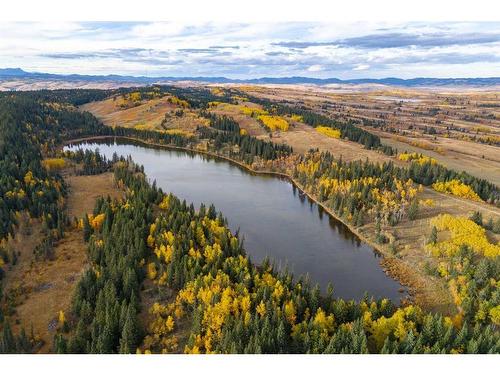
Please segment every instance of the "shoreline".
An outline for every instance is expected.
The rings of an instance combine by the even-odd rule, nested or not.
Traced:
[[[93,136],[69,140],[62,142],[64,146],[74,143],[110,139],[121,139],[133,141],[147,146],[158,147],[170,150],[175,150],[199,154],[226,161],[241,168],[247,172],[257,175],[266,175],[284,179],[291,184],[328,214],[332,218],[338,221],[347,227],[358,239],[371,247],[373,251],[382,257],[379,264],[384,272],[406,289],[406,295],[402,293],[401,299],[409,300],[414,303],[418,295],[424,295],[413,282],[402,280],[402,275],[405,271],[400,263],[401,261],[397,259],[384,248],[363,234],[356,228],[339,217],[329,208],[315,197],[304,189],[293,177],[285,173],[272,171],[262,171],[256,170],[241,162],[224,155],[220,155],[209,151],[198,150],[181,146],[159,144],[131,137],[123,136],[118,136],[104,135],[102,136]]]

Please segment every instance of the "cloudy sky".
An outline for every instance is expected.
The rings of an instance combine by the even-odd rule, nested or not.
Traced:
[[[223,76],[231,78],[302,76],[322,78],[333,77],[345,79],[353,78],[414,77],[483,77],[500,76],[500,23],[491,22],[415,23],[396,24],[359,22],[343,23],[298,22],[262,23],[110,22],[16,23],[3,21],[0,25],[0,68],[19,67],[29,71],[59,73],[145,75],[150,76]]]

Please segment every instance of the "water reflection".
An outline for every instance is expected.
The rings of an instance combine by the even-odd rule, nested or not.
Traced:
[[[285,179],[267,175],[256,175],[226,161],[189,152],[146,147],[138,143],[120,140],[114,141],[107,140],[99,143],[83,143],[66,147],[70,149],[82,148],[93,150],[97,148],[110,159],[115,152],[120,156],[131,156],[138,163],[143,165],[147,176],[165,191],[170,191],[179,197],[198,206],[203,202],[207,205],[213,203],[227,218],[232,232],[240,230],[248,255],[257,263],[268,257],[281,267],[286,267],[296,275],[307,274],[313,283],[318,283],[324,291],[330,282],[334,285],[335,295],[349,299],[361,299],[366,291],[376,297],[387,297],[398,303],[401,296],[399,284],[385,274],[379,265],[379,255],[369,246],[361,241],[341,222],[331,217],[318,205]]]

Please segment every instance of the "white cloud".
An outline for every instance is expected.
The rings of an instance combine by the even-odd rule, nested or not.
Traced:
[[[19,67],[30,70],[58,73],[158,75],[190,76],[194,75],[225,76],[236,78],[295,75],[346,78],[400,76],[406,78],[416,76],[464,77],[500,75],[500,36],[498,23],[410,23],[406,24],[388,23],[254,23],[250,24],[193,22],[87,23],[66,22],[62,23],[0,23],[0,67]],[[216,48],[229,45],[238,48]]]
[[[324,68],[322,65],[316,65],[318,64],[314,65],[313,65],[308,68],[307,67],[307,71],[312,72],[319,72],[325,69]]]
[[[366,64],[360,64],[353,68],[354,71],[366,70],[370,68],[370,65]]]

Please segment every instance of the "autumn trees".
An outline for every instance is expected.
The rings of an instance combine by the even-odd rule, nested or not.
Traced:
[[[403,153],[402,153],[397,156],[399,160],[407,162],[416,162],[421,165],[428,163],[434,165],[438,162],[434,159],[424,155],[420,153],[411,153],[405,152]]]
[[[313,150],[303,155],[292,171],[293,177],[309,192],[318,197],[320,201],[324,202],[339,215],[355,225],[363,220],[358,217],[368,214],[380,218],[387,223],[395,225],[405,217],[411,220],[415,219],[421,202],[416,195],[422,190],[422,185],[431,186],[440,191],[447,192],[470,199],[480,200],[480,194],[489,202],[498,204],[498,186],[463,173],[458,174],[430,161],[413,160],[408,168],[397,167],[392,163],[374,163],[367,161],[359,161],[345,162],[341,159],[336,159],[329,152],[321,153]],[[469,185],[460,181],[468,181]],[[424,204],[430,203],[423,200]]]
[[[483,256],[493,258],[500,256],[500,245],[493,244],[487,238],[485,229],[476,223],[469,219],[464,217],[456,217],[449,214],[442,214],[432,219],[430,223],[440,231],[448,231],[450,234],[449,239],[430,246],[431,251],[437,255],[453,256],[458,252],[463,245],[468,246]]]
[[[329,153],[322,153],[311,151],[304,156],[301,162],[296,165],[293,172],[294,178],[309,192],[319,197],[320,201],[324,202],[340,216],[355,225],[361,225],[369,216],[373,221],[376,217],[393,226],[404,218],[414,219],[418,206],[417,194],[421,188],[409,179],[404,180],[397,177],[391,164],[379,164],[359,161],[345,162],[340,159],[336,159]]]
[[[410,161],[410,165],[406,168],[402,168],[398,170],[398,174],[405,175],[412,180],[425,186],[430,186],[434,184],[437,189],[444,192],[450,192],[455,191],[459,196],[463,196],[477,200],[477,197],[486,202],[496,205],[500,205],[500,190],[496,185],[484,179],[480,179],[465,172],[457,172],[447,168],[442,165],[428,161],[420,161]]]
[[[437,265],[434,274],[445,280],[457,309],[457,313],[451,318],[455,325],[464,321],[482,325],[491,325],[497,329],[500,323],[497,318],[497,314],[500,304],[500,285],[497,280],[499,272],[500,246],[491,242],[482,223],[482,216],[476,212],[471,218],[454,216],[449,214],[442,214],[435,217],[430,222],[431,230],[426,248],[437,261]],[[468,344],[473,348],[472,352],[476,352],[478,343],[474,342]]]
[[[285,115],[292,116],[310,126],[315,127],[319,126],[324,127],[328,127],[340,131],[340,137],[362,144],[366,149],[379,149],[389,154],[393,154],[393,150],[389,147],[382,145],[379,137],[355,125],[352,121],[342,122],[333,119],[308,109],[303,106],[292,106],[271,101],[267,99],[246,96],[254,103],[261,104],[268,114],[281,116]],[[244,95],[242,92],[240,95]]]
[[[1,156],[0,163],[0,240],[9,235],[14,235],[14,227],[17,223],[17,217],[16,213],[25,210],[33,217],[41,217],[49,231],[57,228],[64,216],[61,210],[61,198],[65,195],[66,186],[61,177],[56,174],[51,173],[43,166],[40,145],[29,133],[33,126],[27,123],[34,114],[26,113],[30,108],[23,102],[24,107],[18,104],[15,99],[8,100],[4,99],[0,101],[0,152]]]
[[[481,201],[481,199],[478,195],[470,186],[465,184],[458,180],[453,179],[448,181],[440,181],[436,182],[432,185],[433,189],[439,192],[450,194],[471,200],[477,201]]]
[[[330,293],[324,294],[301,278],[295,279],[288,273],[278,273],[267,260],[257,268],[247,258],[239,238],[228,230],[226,220],[212,207],[201,206],[199,210],[172,195],[167,195],[149,185],[133,164],[119,163],[115,168],[115,176],[127,188],[128,194],[123,201],[98,200],[94,216],[104,215],[103,225],[94,226],[89,241],[89,254],[92,266],[79,283],[72,310],[77,318],[72,325],[67,345],[69,352],[214,353],[387,353],[496,352],[500,350],[498,333],[492,327],[498,314],[494,307],[483,308],[491,319],[474,319],[469,313],[458,319],[425,313],[418,307],[411,305],[398,308],[386,299],[376,301],[367,297],[359,302],[337,299]],[[145,327],[137,317],[142,305],[141,285],[148,285],[150,296],[155,302],[147,307],[148,323]],[[477,278],[486,284],[494,271],[487,265]]]
[[[289,123],[283,118],[279,116],[267,115],[261,115],[257,116],[258,121],[262,124],[270,131],[274,131],[278,130],[283,131],[287,131],[289,128]]]
[[[316,131],[331,138],[336,138],[336,139],[340,138],[341,134],[340,130],[331,128],[332,127],[320,126],[316,126]]]
[[[94,174],[112,169],[117,183],[127,191],[123,200],[98,199],[91,215],[85,215],[81,224],[83,238],[87,242],[89,265],[78,282],[71,307],[62,320],[69,330],[56,334],[53,349],[59,353],[169,353],[173,352],[204,353],[500,353],[498,273],[498,246],[488,242],[482,225],[496,226],[496,222],[486,223],[478,216],[474,220],[440,217],[433,221],[428,248],[438,259],[437,275],[445,278],[460,312],[449,317],[425,312],[415,305],[394,306],[388,299],[375,300],[367,297],[359,301],[345,301],[308,284],[302,276],[276,270],[268,260],[256,267],[247,256],[240,238],[229,230],[225,218],[212,206],[197,209],[172,195],[168,195],[147,182],[142,169],[128,160],[107,160],[97,152],[65,155],[84,164],[83,173]],[[58,204],[66,189],[55,168],[43,166],[41,156],[64,138],[94,134],[136,137],[148,142],[186,147],[198,141],[181,135],[124,128],[102,128],[90,114],[81,114],[66,105],[56,106],[25,98],[19,103],[0,100],[3,116],[0,121],[1,151],[0,170],[2,236],[11,234],[16,221],[16,211],[25,210],[44,220],[47,230],[55,236],[62,230],[65,219]],[[311,151],[305,155],[293,157],[293,178],[343,218],[355,225],[361,225],[367,220],[375,220],[377,226],[414,218],[418,211],[420,186],[455,180],[467,185],[482,199],[494,203],[498,201],[498,189],[485,181],[454,172],[426,160],[410,157],[408,168],[399,168],[392,163],[346,162],[330,154]],[[250,164],[257,160],[275,161],[291,155],[291,148],[241,134],[232,119],[210,115],[214,126],[198,128],[197,137],[208,142],[208,149]],[[14,337],[9,321],[1,314],[0,352],[29,352],[31,339],[25,333]],[[328,129],[371,147],[377,147],[377,140],[351,126],[339,126],[330,121]],[[213,93],[174,89],[173,94],[194,108],[205,108]],[[305,111],[292,111],[276,108],[278,115],[296,116],[313,126],[324,124],[325,119]],[[41,256],[50,256],[50,241],[37,250]],[[94,96],[94,92],[75,98],[75,103]],[[443,240],[443,231],[451,233],[450,239]],[[64,97],[68,93],[56,93],[53,98]],[[0,266],[6,263],[2,252]],[[141,88],[141,97],[149,95]]]
[[[224,146],[230,147],[226,154],[228,156],[244,162],[251,165],[257,157],[266,160],[271,160],[290,155],[293,151],[290,146],[283,144],[276,144],[272,142],[262,140],[252,136],[233,132],[219,132],[206,127],[199,127],[198,132],[200,138],[210,140],[209,150],[218,153],[225,155],[223,151]],[[237,145],[237,149],[233,148]]]

